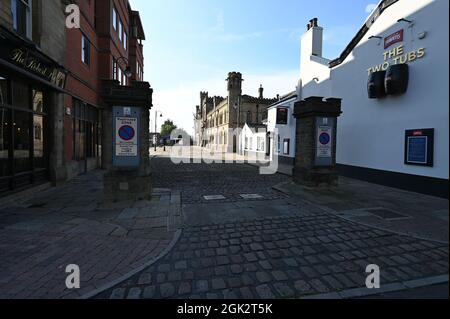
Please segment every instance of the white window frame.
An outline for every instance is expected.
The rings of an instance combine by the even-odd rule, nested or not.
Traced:
[[[116,9],[114,5],[112,10],[113,14],[112,12],[113,17],[112,20],[113,28],[116,32],[117,31],[118,25],[117,26],[118,18],[118,14]]]
[[[33,0],[28,0],[28,3],[24,0],[11,0],[11,14],[13,22],[13,27],[17,32],[17,3],[18,1],[25,5],[27,9],[26,10],[26,32],[25,36],[29,39],[31,40],[32,38],[32,12]]]
[[[119,17],[119,39],[121,43],[123,40],[123,25],[121,20]]]
[[[81,36],[81,60],[85,65],[89,66],[90,64],[90,42],[88,38],[82,33]],[[85,46],[88,46],[87,52],[88,56],[87,57],[87,62],[85,59]]]

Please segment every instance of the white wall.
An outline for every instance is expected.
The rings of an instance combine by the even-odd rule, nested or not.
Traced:
[[[303,82],[302,98],[314,95],[342,98],[343,114],[338,120],[337,151],[337,162],[341,164],[445,179],[449,178],[449,31],[449,21],[448,16],[449,4],[448,0],[401,0],[385,10],[358,45],[342,64],[332,69],[330,79],[323,83],[321,94],[317,94],[317,86]],[[404,52],[425,48],[426,56],[410,63],[410,79],[407,93],[397,97],[389,96],[383,99],[373,100],[368,98],[367,91],[368,69],[384,62],[383,52],[385,52],[383,40],[374,39],[368,40],[369,36],[379,36],[383,38],[403,28],[404,32]],[[404,148],[405,130],[435,128],[435,154],[434,168],[404,165]],[[412,29],[408,28],[408,22],[396,22],[402,18],[415,21]],[[419,40],[418,34],[427,31],[426,38]],[[317,67],[317,74],[322,74],[322,67]],[[388,51],[402,44],[398,43],[391,46]],[[309,68],[314,68],[314,64],[310,64]]]
[[[297,99],[293,98],[292,99],[282,102],[273,106],[269,108],[268,113],[268,123],[267,128],[269,132],[273,133],[277,128],[281,143],[280,148],[280,153],[276,147],[271,155],[279,155],[294,158],[296,149],[296,120],[293,116],[295,100]],[[277,115],[277,108],[288,108],[288,125],[276,125]],[[282,146],[284,139],[290,139],[290,154],[286,156],[283,152],[283,146]]]

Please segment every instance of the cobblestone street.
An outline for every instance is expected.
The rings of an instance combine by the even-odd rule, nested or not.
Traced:
[[[274,190],[271,186],[289,179],[283,175],[259,176],[257,168],[243,164],[215,164],[173,165],[168,158],[159,157],[152,160],[154,169],[153,181],[158,188],[171,188],[182,193],[184,227],[182,237],[168,255],[140,273],[97,296],[99,298],[191,298],[227,298],[298,298],[319,295],[335,298],[350,298],[365,295],[370,291],[365,287],[366,277],[366,267],[370,264],[377,264],[381,269],[381,292],[400,290],[448,280],[448,244],[419,239],[373,228],[343,219],[301,198],[291,198]]]

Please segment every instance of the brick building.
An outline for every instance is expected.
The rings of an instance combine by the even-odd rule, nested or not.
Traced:
[[[67,68],[69,72],[66,89],[67,93],[65,97],[66,112],[65,119],[65,159],[68,164],[68,177],[102,166],[103,146],[109,144],[103,144],[103,110],[109,106],[101,96],[101,92],[110,80],[117,81],[120,86],[128,87],[134,82],[143,81],[143,47],[142,42],[145,38],[139,12],[131,10],[129,2],[120,0],[110,1],[90,1],[78,0],[74,2],[79,6],[81,13],[81,29],[67,29],[66,34],[67,58]]]
[[[0,196],[45,182],[60,183],[89,170],[101,167],[109,169],[112,147],[111,108],[116,105],[140,105],[151,108],[152,91],[148,83],[143,82],[143,41],[145,37],[139,13],[132,10],[128,1],[120,0],[102,1],[68,0],[0,0]],[[80,28],[66,28],[66,8],[67,4],[77,4],[80,10]]]

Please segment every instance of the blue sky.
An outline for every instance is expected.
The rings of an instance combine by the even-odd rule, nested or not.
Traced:
[[[324,57],[329,58],[336,58],[356,33],[369,14],[371,7],[376,1],[368,0],[212,0],[130,0],[132,8],[140,11],[147,39],[144,46],[145,66],[145,80],[151,83],[154,90],[154,109],[160,110],[164,115],[163,119],[170,118],[179,126],[191,133],[193,128],[193,113],[198,102],[200,90],[208,91],[212,95],[226,95],[226,84],[225,79],[229,71],[242,71],[245,81],[243,87],[244,94],[256,95],[260,82],[264,87],[266,96],[271,97],[288,93],[294,90],[298,79],[299,67],[300,38],[309,20],[314,17],[319,18],[319,25],[324,27]]]

